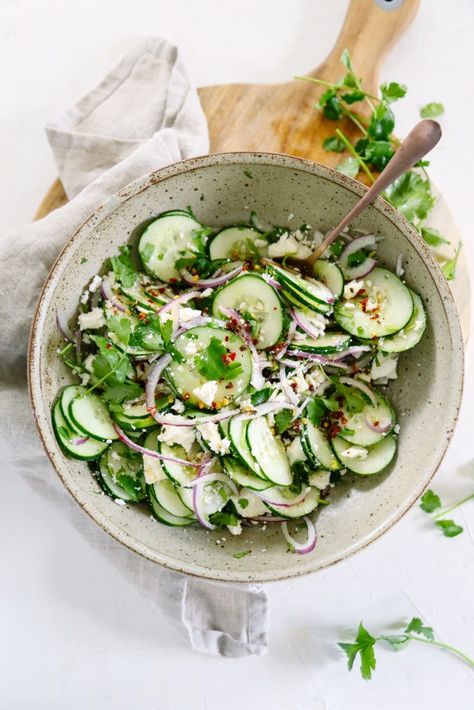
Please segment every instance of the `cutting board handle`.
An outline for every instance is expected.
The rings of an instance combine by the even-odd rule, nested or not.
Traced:
[[[329,56],[321,66],[310,73],[311,76],[318,76],[332,81],[341,74],[340,56],[345,47],[349,50],[353,64],[359,76],[368,76],[372,78],[373,86],[366,86],[367,91],[374,91],[378,82],[378,70],[384,58],[388,52],[404,33],[414,18],[418,10],[420,0],[350,0],[348,10],[341,30],[335,45]]]

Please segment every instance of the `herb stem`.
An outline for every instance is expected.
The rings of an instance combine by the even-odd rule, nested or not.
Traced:
[[[337,91],[337,88],[333,83],[320,79],[308,76],[294,76],[295,80],[301,80],[310,82],[315,83],[319,85],[325,86],[329,88],[333,88]]]
[[[474,499],[474,494],[470,494],[446,509],[443,510],[435,515],[434,514],[434,519],[438,519],[448,514],[468,501],[472,499]]]
[[[470,658],[469,656],[453,646],[439,641],[433,640],[424,639],[413,635],[408,633],[408,638],[415,641],[447,650],[460,658],[473,668],[474,668],[474,659]]]
[[[364,160],[359,156],[350,142],[343,132],[340,129],[336,129],[336,134],[344,144],[349,152],[355,157],[359,164],[360,168],[364,171],[371,181],[371,182],[375,182],[375,179],[373,175]]]
[[[63,349],[59,351],[58,355],[61,357],[62,357],[70,351],[74,346],[74,344],[72,343],[68,343]]]
[[[361,123],[359,119],[361,118],[359,114],[359,117],[356,116],[358,115],[353,112],[348,110],[343,107],[344,114],[354,123],[364,136],[365,136],[369,135],[366,129]]]

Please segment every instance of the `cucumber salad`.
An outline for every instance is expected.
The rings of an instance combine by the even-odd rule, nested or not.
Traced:
[[[58,326],[66,342],[57,351],[78,381],[62,389],[52,409],[52,423],[59,446],[67,456],[88,461],[102,489],[120,505],[143,503],[160,523],[180,527],[196,524],[210,530],[225,528],[237,536],[245,526],[278,523],[292,552],[310,553],[316,545],[314,514],[318,507],[330,503],[330,492],[343,476],[379,474],[394,461],[400,428],[385,388],[396,376],[398,354],[417,345],[425,331],[426,319],[421,298],[404,283],[401,257],[395,273],[377,263],[377,237],[350,231],[338,238],[316,264],[311,279],[287,263],[289,257],[306,258],[323,236],[306,224],[295,230],[261,225],[254,214],[249,224],[216,229],[200,224],[190,208],[165,212],[137,227],[130,242],[110,257],[79,298],[79,311],[72,327],[58,315]]]

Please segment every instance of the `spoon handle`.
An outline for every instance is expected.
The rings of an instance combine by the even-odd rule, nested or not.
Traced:
[[[439,142],[442,133],[440,125],[435,121],[430,119],[426,119],[419,122],[409,133],[385,168],[365,194],[335,228],[330,232],[307,260],[307,265],[312,267],[319,257],[348,225],[378,196],[392,183],[430,151]]]

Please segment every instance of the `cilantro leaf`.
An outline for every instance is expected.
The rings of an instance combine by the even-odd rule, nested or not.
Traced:
[[[137,399],[143,393],[143,389],[136,383],[129,381],[125,381],[125,382],[112,385],[106,385],[103,394],[104,399],[108,402],[119,403],[130,400]]]
[[[313,397],[309,402],[306,408],[306,415],[311,422],[314,426],[318,426],[321,422],[324,415],[327,409],[326,405],[322,397]]]
[[[348,50],[346,49],[345,48],[341,54],[340,60],[343,65],[350,71],[352,72],[353,71],[352,66],[350,55]]]
[[[119,256],[114,256],[110,258],[111,265],[118,281],[126,288],[133,286],[137,278],[137,272],[131,258],[131,246],[127,245],[119,247]]]
[[[453,257],[446,262],[441,268],[445,277],[449,281],[454,280],[456,273],[456,269],[459,256],[462,244],[460,243],[457,248],[455,253]]]
[[[344,143],[336,136],[332,136],[325,139],[323,143],[323,147],[325,151],[332,152],[341,153],[344,151],[345,147]]]
[[[443,104],[438,102],[432,102],[427,104],[420,109],[420,116],[423,118],[434,118],[443,114],[445,109]]]
[[[443,244],[447,244],[450,242],[444,238],[437,229],[429,227],[421,227],[420,233],[423,239],[431,246],[435,247],[439,246]]]
[[[299,460],[294,463],[291,468],[293,479],[292,483],[289,487],[289,490],[296,495],[297,495],[301,492],[303,484],[309,485],[309,481],[310,469],[308,465],[305,461]]]
[[[348,663],[349,670],[351,671],[358,653],[360,657],[360,669],[362,677],[366,680],[372,679],[372,673],[375,669],[376,665],[376,661],[374,647],[377,639],[366,630],[361,622],[359,626],[358,632],[354,643],[340,643],[338,644],[346,654]]]
[[[380,103],[373,112],[368,128],[368,134],[376,140],[388,140],[395,126],[395,118],[393,113],[389,106],[384,103]]]
[[[112,316],[107,319],[107,325],[108,329],[114,333],[117,337],[121,343],[127,346],[129,342],[131,331],[131,324],[129,319],[124,317],[116,316]]]
[[[361,264],[366,260],[368,255],[367,252],[362,249],[360,249],[347,255],[347,262],[349,267],[353,267],[357,266]]]
[[[291,424],[293,419],[293,415],[289,409],[283,409],[276,413],[274,417],[275,427],[278,434],[282,434],[289,428]]]
[[[250,554],[251,554],[252,550],[247,550],[245,551],[237,552],[233,554],[233,557],[237,559],[240,559]]]
[[[339,237],[331,244],[329,248],[332,255],[337,258],[340,256],[344,248],[345,244],[343,239]]]
[[[438,520],[435,524],[440,527],[442,531],[444,536],[449,537],[454,537],[462,533],[463,533],[463,527],[457,524],[452,520]]]
[[[252,405],[256,406],[265,402],[268,400],[273,390],[271,387],[267,387],[260,390],[253,392],[250,398]]]
[[[97,346],[99,351],[94,357],[92,361],[92,367],[93,373],[100,381],[110,385],[114,385],[118,383],[123,383],[129,374],[131,369],[130,363],[126,354],[122,352],[103,336],[90,336],[92,340]]]
[[[369,401],[365,394],[358,390],[342,383],[338,380],[334,378],[333,382],[338,396],[344,398],[344,406],[347,411],[351,413],[359,413],[366,407]],[[340,408],[339,402],[336,411]],[[326,400],[326,407],[328,405]]]
[[[330,120],[337,120],[341,117],[343,113],[341,105],[335,89],[330,88],[323,93],[319,100],[319,104],[323,110],[323,115]]]
[[[359,163],[357,159],[353,156],[349,156],[344,160],[336,166],[336,170],[350,177],[355,178],[359,171]]]
[[[230,351],[217,337],[212,337],[205,351],[200,354],[196,370],[208,380],[230,380],[234,379],[242,373],[242,368],[241,364],[233,361],[235,354]]]
[[[388,103],[392,103],[405,96],[407,92],[407,88],[405,85],[394,82],[385,83],[380,86],[380,90],[383,100]]]
[[[238,519],[235,513],[222,510],[209,514],[209,522],[217,527],[234,526],[238,525]]]
[[[420,635],[422,635],[429,640],[434,640],[434,633],[432,628],[424,625],[423,621],[418,617],[413,617],[405,629],[406,633],[414,633]]]
[[[430,513],[437,509],[441,507],[441,501],[439,496],[430,489],[425,492],[421,498],[420,506],[423,511]]]
[[[249,502],[247,498],[242,498],[238,500],[238,502],[239,506],[243,509],[247,508],[249,504]]]
[[[387,199],[405,216],[408,221],[413,222],[417,220],[424,220],[435,204],[435,199],[431,193],[431,189],[429,181],[424,179],[414,171],[408,171],[390,185],[384,193]]]
[[[357,89],[349,93],[343,94],[341,98],[348,104],[352,104],[360,101],[364,99],[366,95],[364,91]]]
[[[394,152],[391,142],[388,140],[375,140],[361,139],[356,145],[356,149],[366,162],[370,163],[375,169],[382,171],[386,166],[393,156]]]

